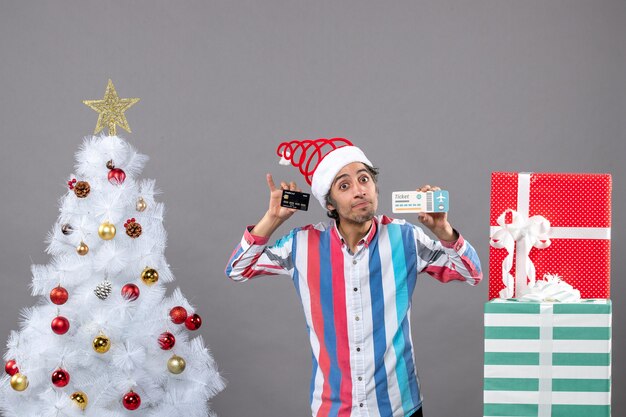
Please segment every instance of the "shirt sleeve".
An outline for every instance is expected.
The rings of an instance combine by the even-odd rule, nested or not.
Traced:
[[[234,250],[226,267],[225,272],[228,277],[235,281],[241,282],[261,276],[286,275],[291,275],[293,271],[292,246],[295,233],[295,229],[285,236],[281,238],[272,246],[267,245],[268,239],[263,237],[255,236],[250,233],[254,226],[248,226],[245,231],[240,243]]]
[[[446,283],[452,281],[462,281],[472,285],[477,285],[482,279],[482,272],[479,258],[473,246],[460,235],[456,241],[452,242],[436,241],[427,236],[420,227],[414,226],[417,245],[418,267],[419,272],[425,272],[441,282]]]

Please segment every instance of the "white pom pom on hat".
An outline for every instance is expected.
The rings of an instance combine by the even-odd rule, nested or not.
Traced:
[[[311,188],[313,196],[320,202],[323,209],[327,209],[325,198],[329,191],[333,181],[338,172],[345,166],[354,162],[360,162],[372,166],[372,164],[362,151],[345,138],[320,139],[283,142],[278,146],[277,153],[281,158],[279,164],[284,165],[292,165],[298,168]]]

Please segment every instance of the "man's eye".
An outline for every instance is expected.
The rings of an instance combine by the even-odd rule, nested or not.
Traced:
[[[361,177],[361,182],[367,182],[369,181],[369,177],[365,176],[363,177]]]
[[[339,185],[339,189],[342,190],[346,190],[348,187],[349,186],[345,183],[343,183]]]

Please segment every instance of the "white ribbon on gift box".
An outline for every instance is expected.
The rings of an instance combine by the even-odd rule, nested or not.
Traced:
[[[529,218],[530,192],[530,183],[531,173],[518,173],[518,181],[517,210],[507,209],[497,219],[498,226],[491,226],[491,247],[507,249],[507,255],[502,264],[502,279],[505,287],[500,293],[500,298],[506,299],[525,294],[529,284],[534,285],[536,277],[534,264],[529,257],[530,252],[533,247],[540,249],[547,248],[551,243],[550,239],[610,239],[611,228],[571,227],[551,227],[549,220],[542,216],[537,215]],[[514,278],[509,272],[512,267],[513,253],[515,253],[516,268]],[[511,212],[513,217],[513,223],[506,224],[505,219],[507,212]]]
[[[558,274],[544,274],[543,280],[538,280],[533,285],[529,285],[527,294],[518,299],[519,301],[540,302],[540,341],[539,358],[538,417],[550,417],[552,414],[552,378],[553,330],[554,326],[553,311],[553,306],[552,302],[581,302],[579,290],[575,289],[569,284],[561,280]]]
[[[580,291],[574,288],[569,284],[561,280],[559,275],[555,274],[544,274],[543,280],[537,280],[534,284],[529,286],[526,294],[519,298],[519,301],[526,302],[569,302],[567,303],[581,302]]]
[[[540,339],[539,362],[539,383],[538,390],[539,394],[538,401],[538,417],[550,417],[552,414],[552,381],[553,377],[552,372],[553,336],[554,321],[553,316],[553,305],[549,303],[542,303],[540,306]]]

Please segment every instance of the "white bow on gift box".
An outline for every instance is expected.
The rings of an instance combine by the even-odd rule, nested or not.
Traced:
[[[516,274],[519,282],[522,276],[524,281],[529,280],[528,285],[534,285],[536,274],[535,267],[529,256],[530,250],[534,247],[541,249],[548,247],[551,242],[549,238],[550,223],[544,216],[536,215],[529,218],[509,208],[499,216],[497,220],[498,225],[491,237],[491,245],[496,248],[503,248],[507,250],[507,255],[502,264],[502,276],[505,287],[500,293],[500,298],[510,298],[525,291],[525,286],[518,285],[518,291],[514,291],[516,287],[515,282],[515,277],[509,272],[513,265],[513,255],[516,254]],[[506,215],[509,211],[512,215],[512,223],[506,223]],[[514,250],[517,242],[517,251]]]
[[[543,280],[538,280],[532,285],[528,287],[526,294],[519,298],[519,301],[540,302],[577,302],[581,301],[580,291],[574,288],[569,284],[561,280],[560,276],[556,274],[544,274]]]

